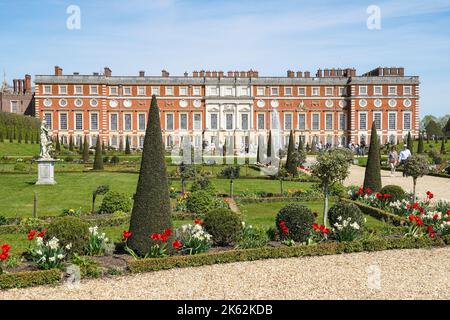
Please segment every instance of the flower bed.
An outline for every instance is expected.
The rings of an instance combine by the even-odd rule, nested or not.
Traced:
[[[340,200],[348,203],[352,203],[356,205],[360,208],[363,213],[371,216],[379,220],[386,221],[384,222],[391,223],[396,226],[399,226],[403,224],[404,220],[403,218],[399,216],[378,208],[372,207],[370,206],[357,201],[354,201],[349,199],[341,198]]]
[[[203,254],[183,256],[174,256],[161,258],[133,260],[128,261],[128,268],[133,273],[137,273],[170,269],[175,268],[198,267],[198,266],[227,263],[268,259],[289,258],[307,256],[318,256],[367,251],[377,251],[395,249],[410,249],[436,247],[450,244],[450,237],[439,239],[421,238],[374,239],[348,242],[327,242],[312,246],[292,246],[268,247],[240,250],[232,250]]]

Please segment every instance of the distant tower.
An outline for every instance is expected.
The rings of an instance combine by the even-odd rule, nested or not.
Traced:
[[[2,84],[0,88],[0,91],[5,92],[8,88],[8,84],[6,80],[6,72],[4,68],[3,71],[3,80]]]

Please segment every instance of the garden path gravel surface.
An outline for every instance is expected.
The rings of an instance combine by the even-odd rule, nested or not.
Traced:
[[[450,179],[446,178],[436,177],[427,175],[422,177],[417,180],[416,192],[424,198],[427,191],[431,191],[434,195],[435,199],[443,199],[450,200]],[[410,177],[402,177],[402,172],[396,172],[392,178],[390,175],[390,171],[381,170],[382,185],[392,185],[392,184],[401,186],[405,191],[412,191],[413,183],[413,179]],[[352,165],[351,168],[351,173],[344,183],[346,186],[353,185],[361,186],[364,180],[365,168],[360,166]]]
[[[82,280],[79,289],[70,289],[65,285],[0,291],[0,299],[223,299],[450,299],[450,247],[429,249],[396,250],[366,253],[358,253],[316,257],[265,260],[181,269],[176,269],[110,278]]]

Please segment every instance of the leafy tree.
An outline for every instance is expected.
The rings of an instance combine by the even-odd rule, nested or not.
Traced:
[[[428,161],[426,157],[422,155],[412,155],[412,156],[408,158],[405,162],[404,167],[404,172],[405,172],[407,176],[411,176],[413,179],[413,202],[417,201],[416,200],[416,187],[417,179],[427,174],[429,170],[429,165]]]
[[[443,130],[446,137],[450,137],[450,118],[449,118]]]
[[[85,163],[89,161],[89,145],[86,134],[84,137],[83,148],[83,162],[85,162]]]
[[[419,132],[419,138],[417,152],[419,154],[423,154],[424,152],[424,147],[423,134]]]
[[[171,212],[167,174],[165,158],[165,152],[160,124],[159,110],[155,94],[153,95],[150,108],[142,155],[141,166],[137,188],[134,198],[134,204],[131,217],[130,226],[130,230],[132,235],[128,240],[128,246],[140,255],[148,253],[151,247],[154,242],[148,237],[153,233],[160,233],[164,230],[172,227]]]
[[[97,139],[95,153],[93,169],[96,170],[103,170],[104,168],[103,164],[102,149],[102,142],[100,136],[98,136]]]
[[[318,178],[324,194],[324,207],[323,214],[325,227],[327,224],[328,202],[328,197],[330,190],[333,186],[335,184],[339,182],[343,182],[349,174],[350,163],[347,155],[337,149],[333,149],[322,153],[317,156],[317,161],[311,167],[311,171],[312,175]]]
[[[131,155],[130,143],[129,138],[127,135],[126,137],[125,150],[125,154],[129,155],[130,153]]]
[[[298,166],[297,157],[295,149],[295,143],[292,129],[290,132],[288,148],[287,153],[287,157],[286,161],[285,168],[289,175],[296,176],[298,175],[297,166]]]
[[[434,137],[435,139],[442,136],[442,129],[439,124],[436,121],[432,120],[431,119],[425,128],[427,135],[427,137],[431,137],[430,138]]]
[[[375,121],[372,125],[369,150],[368,153],[368,159],[365,171],[365,176],[363,184],[364,188],[369,188],[374,191],[379,191],[382,186],[380,169],[381,171],[380,162],[380,149],[377,131],[375,127]]]

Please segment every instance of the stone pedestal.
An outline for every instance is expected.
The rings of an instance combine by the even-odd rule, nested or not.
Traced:
[[[35,183],[38,185],[52,185],[57,183],[54,179],[54,166],[55,160],[53,159],[39,159],[38,161],[37,159],[38,165],[38,181]]]

